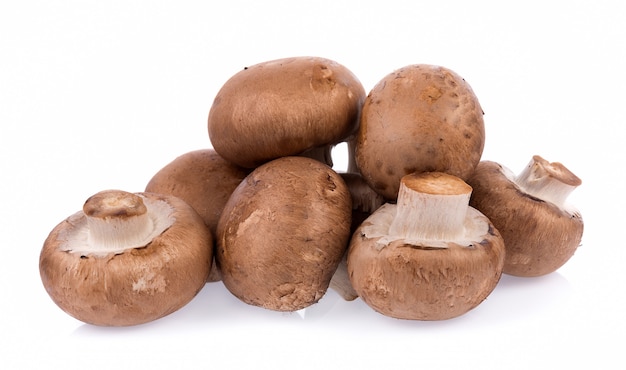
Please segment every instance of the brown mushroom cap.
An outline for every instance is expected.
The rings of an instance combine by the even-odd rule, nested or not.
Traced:
[[[84,210],[73,214],[54,228],[45,241],[41,251],[39,264],[41,279],[46,290],[54,302],[63,310],[77,319],[86,323],[103,326],[124,326],[135,325],[152,321],[174,312],[189,302],[203,287],[210,271],[212,255],[212,236],[197,213],[183,201],[174,197],[149,193],[138,193],[134,194],[118,191],[104,191],[93,196],[85,203]],[[110,238],[111,230],[108,226],[124,230],[124,223],[136,221],[143,216],[146,228],[134,228],[120,232],[121,238]]]
[[[420,64],[403,67],[386,76],[371,90],[364,104],[355,146],[355,158],[358,168],[372,188],[391,201],[396,199],[401,179],[404,175],[416,172],[445,172],[466,180],[482,156],[485,138],[483,112],[476,96],[470,86],[461,76],[444,67]]]
[[[317,57],[294,57],[264,62],[248,67],[232,76],[222,87],[216,96],[210,110],[208,120],[208,132],[213,147],[224,158],[243,167],[252,168],[273,159],[285,156],[298,155],[314,148],[337,144],[356,131],[358,120],[365,94],[364,88],[354,74],[342,65],[334,61]]]
[[[495,162],[489,161],[480,161],[475,172],[467,181],[474,189],[470,202],[472,206],[478,209],[488,217],[502,234],[506,247],[506,255],[504,273],[517,276],[528,277],[541,276],[555,271],[565,264],[574,254],[581,242],[584,226],[581,214],[570,206],[549,201],[543,197],[532,194],[522,187],[514,174],[507,168]],[[571,190],[580,184],[580,179],[559,163],[551,164],[536,155],[530,163],[539,163],[545,170],[545,176],[555,178],[567,188]],[[563,202],[564,196],[559,196]]]
[[[330,281],[346,248],[350,230],[351,206],[350,194],[341,177],[329,167],[315,160],[304,157],[282,157],[256,168],[235,190],[226,205],[218,224],[217,239],[217,262],[222,274],[222,280],[229,291],[245,303],[278,311],[294,311],[307,307],[322,298],[328,288]]]
[[[211,231],[215,235],[217,224],[223,208],[234,190],[250,171],[225,160],[214,149],[201,149],[182,154],[159,170],[150,180],[146,186],[145,191],[150,192],[173,195],[183,200],[195,209],[202,218]]]
[[[400,319],[425,320],[442,320],[459,316],[478,306],[494,289],[500,278],[504,261],[504,243],[498,232],[483,214],[466,205],[466,212],[453,212],[465,216],[460,222],[460,233],[454,231],[455,238],[437,237],[408,236],[402,233],[398,234],[393,231],[395,222],[401,213],[399,209],[401,197],[398,204],[386,203],[365,220],[353,235],[348,252],[348,271],[353,287],[364,302],[381,314]],[[409,176],[425,176],[430,181],[441,183],[437,177],[442,175],[444,185],[448,181],[463,183],[458,186],[453,184],[452,194],[445,194],[449,189],[437,188],[434,195],[467,195],[467,185],[459,179],[449,179],[446,174],[427,174],[406,175],[402,182]],[[462,196],[452,203],[464,203]],[[406,218],[410,222],[414,215],[409,213]],[[423,230],[423,235],[430,235],[431,230]],[[419,226],[412,229],[422,232]],[[447,220],[443,220],[442,224],[448,224]]]
[[[157,172],[150,180],[146,186],[145,191],[176,196],[187,203],[198,212],[213,235],[216,235],[217,224],[222,211],[229,197],[234,190],[250,171],[225,160],[214,149],[201,149],[182,154]],[[213,282],[221,280],[219,270],[214,262],[207,282]]]

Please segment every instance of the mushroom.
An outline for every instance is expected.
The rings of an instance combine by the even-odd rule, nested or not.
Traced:
[[[281,157],[299,155],[315,149],[323,152],[312,155],[327,157],[328,147],[341,142],[356,131],[362,104],[365,98],[364,88],[354,74],[344,66],[334,61],[317,57],[293,57],[264,62],[248,67],[232,76],[220,89],[211,106],[208,118],[208,132],[213,148],[225,159],[246,168],[254,168],[266,162]]]
[[[351,200],[349,190],[340,176],[327,165],[307,157],[292,156],[279,158],[266,163],[253,170],[235,190],[225,206],[217,227],[217,263],[221,271],[223,283],[231,293],[245,303],[277,311],[297,311],[315,303],[324,296],[348,244],[351,218]]]
[[[217,224],[223,208],[231,194],[234,190],[250,171],[225,160],[213,149],[201,149],[188,152],[179,156],[155,173],[146,186],[145,191],[176,196],[190,205],[201,216],[212,235],[216,234]],[[220,281],[219,270],[214,262],[207,282]]]
[[[581,242],[584,227],[581,213],[566,201],[572,191],[581,184],[581,180],[561,163],[555,162],[551,163],[536,154],[524,170],[517,176],[509,169],[493,161],[481,161],[467,182],[475,189],[469,203],[489,217],[504,238],[506,249],[504,273],[517,276],[530,277],[545,275],[555,271],[565,264],[574,254]]]
[[[416,64],[401,68],[386,76],[371,90],[364,103],[355,145],[355,159],[360,172],[371,187],[392,202],[397,198],[400,180],[404,175],[416,172],[445,172],[465,180],[470,175],[481,158],[485,139],[483,112],[476,96],[468,83],[459,75],[447,68],[432,65]]]
[[[500,278],[504,261],[504,244],[501,236],[486,217],[468,204],[472,188],[457,176],[437,172],[425,172],[405,175],[401,180],[397,204],[385,203],[360,225],[351,239],[348,254],[348,271],[353,287],[365,303],[381,314],[400,319],[425,320],[441,320],[457,317],[476,307],[492,292]]]
[[[83,322],[101,326],[125,326],[141,324],[161,318],[179,309],[188,303],[203,287],[209,274],[213,252],[211,246],[213,242],[212,236],[197,213],[183,201],[175,197],[148,193],[133,193],[117,190],[106,190],[89,197],[81,210],[70,216],[55,227],[45,241],[40,254],[39,266],[42,282],[48,294],[59,307],[70,315]]]
[[[352,235],[364,220],[372,214],[377,209],[384,204],[384,200],[382,196],[377,193],[365,182],[360,174],[352,172],[345,172],[340,174],[347,186],[351,195],[352,205],[352,216],[350,234]],[[351,301],[355,299],[359,296],[352,286],[348,276],[347,265],[347,248],[330,282],[330,288],[336,291],[344,300]]]

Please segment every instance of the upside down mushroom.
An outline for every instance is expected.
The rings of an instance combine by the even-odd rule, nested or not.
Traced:
[[[492,292],[500,278],[504,261],[504,244],[501,236],[485,216],[468,205],[471,187],[457,177],[444,173],[429,172],[405,175],[401,181],[397,204],[386,203],[365,220],[353,235],[348,252],[348,273],[354,289],[367,305],[383,315],[401,319],[424,320],[442,320],[459,316],[476,307]]]
[[[57,305],[68,314],[85,323],[102,326],[125,326],[141,324],[158,319],[179,309],[188,303],[203,287],[210,272],[212,256],[212,236],[200,217],[189,205],[175,197],[150,193],[133,193],[117,190],[106,190],[89,197],[82,210],[70,216],[55,227],[45,241],[41,251],[39,265],[42,282],[48,294]]]
[[[506,249],[504,273],[515,276],[532,277],[548,274],[555,271],[565,264],[574,254],[581,242],[584,226],[581,213],[566,201],[570,193],[583,182],[562,164],[557,162],[551,163],[535,154],[523,171],[516,176],[511,170],[493,161],[480,161],[474,174],[467,181],[475,189],[469,203],[489,217],[504,238]]]

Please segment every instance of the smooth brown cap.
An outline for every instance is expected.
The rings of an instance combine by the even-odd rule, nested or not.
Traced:
[[[213,234],[215,234],[218,221],[224,206],[234,190],[250,171],[225,160],[213,149],[201,149],[188,152],[179,156],[155,173],[146,186],[145,191],[176,196],[184,201],[194,208],[202,218]]]
[[[365,94],[364,88],[354,74],[344,66],[334,61],[317,57],[293,57],[264,62],[248,67],[232,76],[222,87],[214,99],[208,118],[208,132],[213,148],[224,158],[243,167],[252,168],[273,159],[285,156],[297,155],[311,149],[339,143],[355,132]]]

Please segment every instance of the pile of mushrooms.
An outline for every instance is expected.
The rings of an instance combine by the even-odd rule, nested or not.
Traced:
[[[215,97],[209,111],[207,125],[211,147],[181,154],[152,176],[142,191],[105,190],[88,198],[82,209],[57,225],[44,242],[39,261],[41,279],[48,294],[61,309],[84,323],[105,326],[137,325],[164,317],[186,305],[208,283],[221,283],[243,303],[277,311],[297,311],[315,304],[332,288],[348,301],[360,299],[374,310],[389,317],[412,320],[444,320],[462,315],[480,305],[497,285],[502,274],[530,277],[553,273],[571,258],[582,239],[583,225],[580,213],[565,200],[582,181],[560,163],[551,163],[536,155],[518,176],[496,162],[480,160],[486,140],[482,108],[470,85],[454,71],[441,66],[418,64],[405,66],[382,78],[368,94],[354,73],[335,61],[318,57],[294,57],[263,62],[243,69],[226,81]],[[346,142],[350,164],[344,172],[333,169],[332,148]]]

